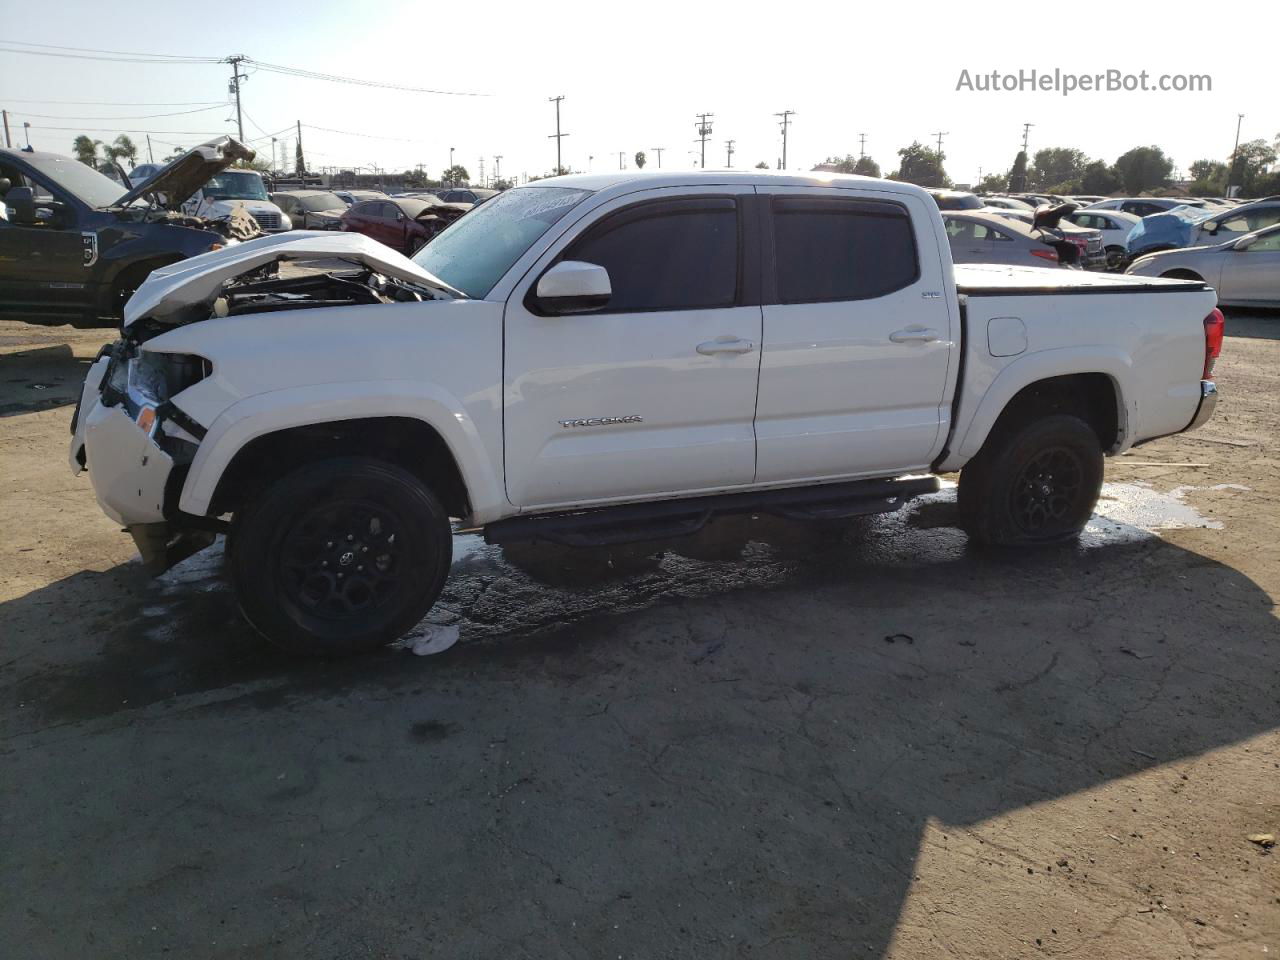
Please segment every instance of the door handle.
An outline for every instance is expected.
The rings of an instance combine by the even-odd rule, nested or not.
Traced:
[[[896,331],[889,335],[889,339],[895,343],[920,342],[933,342],[939,339],[938,331],[930,328],[911,327]]]
[[[727,354],[745,354],[754,350],[755,346],[751,341],[729,336],[723,336],[715,339],[698,344],[695,350],[700,354],[706,355]]]

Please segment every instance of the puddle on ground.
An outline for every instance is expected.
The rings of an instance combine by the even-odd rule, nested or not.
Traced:
[[[767,516],[718,520],[708,536],[599,549],[572,549],[549,544],[488,545],[479,534],[454,535],[452,574],[438,603],[411,636],[423,633],[433,625],[460,625],[465,639],[518,633],[596,613],[616,612],[650,606],[664,598],[692,597],[795,582],[817,584],[838,577],[856,577],[859,567],[870,572],[961,562],[985,564],[988,560],[971,552],[966,536],[955,527],[956,483],[944,478],[940,491],[914,500],[897,513],[824,524],[785,522]],[[1221,530],[1223,523],[1202,514],[1186,500],[1188,493],[1231,495],[1249,490],[1239,485],[1181,486],[1166,492],[1144,483],[1106,483],[1095,513],[1076,548],[1082,552],[1158,539],[1159,531],[1194,528]],[[154,582],[139,613],[145,636],[160,643],[184,633],[193,614],[229,625],[240,622],[226,575],[223,544],[219,542],[173,568]],[[1071,550],[1040,556],[1021,568],[1031,578],[1074,562]]]
[[[1149,537],[1163,530],[1200,528],[1217,530],[1224,528],[1221,521],[1206,517],[1184,500],[1189,493],[1205,491],[1236,491],[1249,492],[1250,488],[1237,484],[1219,484],[1211,486],[1182,485],[1166,492],[1158,490],[1149,483],[1105,483],[1098,504],[1082,538],[1082,543],[1087,546]]]

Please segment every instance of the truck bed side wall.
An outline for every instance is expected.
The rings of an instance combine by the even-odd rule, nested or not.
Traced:
[[[1117,390],[1119,439],[1112,452],[1120,452],[1141,440],[1177,432],[1187,426],[1197,410],[1204,356],[1203,320],[1216,304],[1213,291],[1162,292],[1126,293],[970,295],[967,299],[966,361],[949,452],[939,467],[942,471],[956,470],[979,451],[1007,403],[1024,387],[1049,377],[1098,372],[1109,377]]]

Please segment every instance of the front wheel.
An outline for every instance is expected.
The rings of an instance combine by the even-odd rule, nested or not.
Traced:
[[[270,641],[294,653],[336,657],[375,649],[401,637],[429,611],[443,587],[451,563],[452,535],[446,512],[432,492],[411,473],[383,461],[354,457],[323,461],[302,468],[280,480],[235,517],[229,565],[240,608],[250,623]]]
[[[990,438],[986,447],[962,470],[958,494],[961,523],[972,538],[980,543],[995,545],[1031,545],[1063,542],[1077,537],[1091,516],[1102,486],[1103,454],[1097,433],[1076,416],[1053,414]]]

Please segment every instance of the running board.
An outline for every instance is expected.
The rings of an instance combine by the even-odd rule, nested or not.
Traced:
[[[910,498],[938,491],[937,477],[903,479],[867,480],[802,487],[754,491],[507,518],[486,525],[483,530],[486,543],[547,541],[569,546],[600,546],[692,535],[698,532],[713,516],[746,513],[767,513],[791,520],[829,520],[896,511]]]

